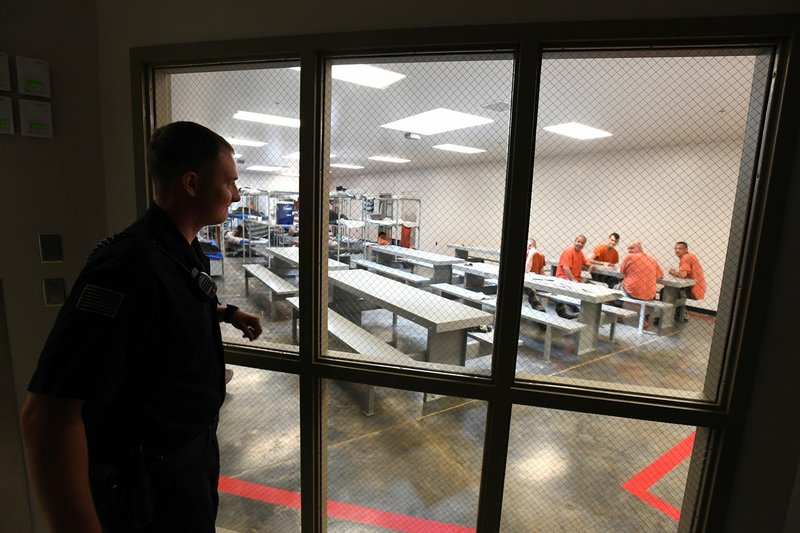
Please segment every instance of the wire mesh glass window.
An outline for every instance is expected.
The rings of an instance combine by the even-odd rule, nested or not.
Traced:
[[[446,407],[423,408],[423,393],[330,380],[326,386],[328,407],[327,436],[328,527],[335,531],[426,531],[461,532],[474,531],[476,521],[487,407],[486,402],[452,397]],[[362,408],[353,399],[376,396],[381,406],[371,417],[363,417]]]
[[[261,317],[264,333],[254,344],[242,339],[241,333],[229,324],[222,324],[223,337],[226,343],[294,351],[298,349],[291,330],[293,308],[286,300],[298,295],[299,175],[299,135],[300,77],[296,63],[227,65],[223,67],[193,67],[182,69],[164,69],[156,71],[156,114],[158,126],[180,120],[193,121],[207,126],[227,139],[234,149],[238,175],[239,199],[230,204],[227,221],[219,225],[206,227],[198,236],[211,262],[211,273],[218,286],[218,297],[223,304],[231,303]]]
[[[520,379],[545,379],[653,394],[715,401],[717,395],[736,288],[736,281],[753,186],[760,128],[770,76],[772,49],[694,49],[690,50],[547,52],[542,59],[532,200],[529,224],[529,252],[521,330],[523,345],[518,354],[517,371]]]
[[[221,465],[219,483],[220,502],[216,525],[226,531],[300,531],[300,460],[299,379],[295,375],[238,366],[228,366],[235,373],[227,386],[227,397],[220,413],[218,432]]]
[[[325,221],[328,238],[328,334],[344,346],[331,345],[331,354],[370,362],[485,375],[490,372],[499,254],[501,242],[513,75],[512,53],[330,60],[328,64],[328,142],[331,155],[328,168],[329,216]],[[477,279],[466,268],[489,275]]]
[[[588,532],[629,531],[677,531],[682,512],[692,512],[698,484],[698,478],[690,473],[702,468],[707,444],[695,434],[707,435],[706,431],[698,432],[692,427],[515,405],[513,410],[503,502],[501,531],[575,531]]]

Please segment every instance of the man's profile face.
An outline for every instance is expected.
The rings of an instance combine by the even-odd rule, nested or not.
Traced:
[[[674,249],[675,251],[676,256],[680,258],[681,257],[687,253],[687,248],[680,244],[676,244]]]
[[[198,201],[201,214],[208,224],[220,224],[226,220],[229,206],[233,202],[238,202],[240,198],[236,182],[238,178],[236,167],[232,152],[226,149],[221,149],[218,155],[217,163],[207,172],[200,175],[200,184]]]
[[[583,237],[578,237],[574,242],[574,247],[576,251],[581,251],[585,245],[586,241],[587,240]]]

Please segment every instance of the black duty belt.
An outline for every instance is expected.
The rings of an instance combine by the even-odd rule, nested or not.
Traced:
[[[182,468],[196,460],[211,444],[216,432],[219,417],[215,417],[208,426],[187,443],[178,448],[165,453],[157,454],[153,454],[154,466],[169,470],[173,470]]]

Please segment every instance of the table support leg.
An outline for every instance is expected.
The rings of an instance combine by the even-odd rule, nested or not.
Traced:
[[[426,360],[432,362],[464,366],[466,357],[466,330],[457,330],[453,331],[436,333],[429,329],[427,345]]]
[[[674,321],[675,311],[677,310],[677,306],[670,310],[665,310],[662,314],[660,322],[660,326],[661,330],[670,328],[674,326]],[[669,303],[675,305],[679,295],[680,295],[680,289],[673,287],[664,287],[662,295],[662,302]]]
[[[582,301],[581,308],[579,317],[579,321],[587,326],[579,333],[578,355],[594,351],[597,346],[601,316],[601,304]]]
[[[435,265],[434,268],[432,283],[452,283],[452,265]]]

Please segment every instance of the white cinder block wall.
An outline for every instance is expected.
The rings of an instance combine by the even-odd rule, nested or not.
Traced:
[[[666,147],[632,151],[537,158],[534,176],[534,188],[529,229],[548,259],[555,259],[581,233],[587,236],[589,249],[606,240],[608,233],[615,231],[621,234],[620,257],[624,257],[626,244],[634,239],[641,240],[646,251],[657,259],[665,271],[679,263],[672,249],[677,240],[686,240],[705,268],[708,287],[706,298],[697,305],[713,310],[717,308],[729,237],[742,148],[734,144]],[[355,177],[337,171],[331,178],[331,187],[339,185],[371,195],[386,193],[418,195],[423,201],[419,243],[422,249],[450,254],[447,243],[463,243],[494,248],[500,247],[506,169],[503,163],[430,169],[426,171],[397,172]],[[737,217],[745,216],[746,205],[736,207]],[[517,223],[529,223],[521,216]]]

